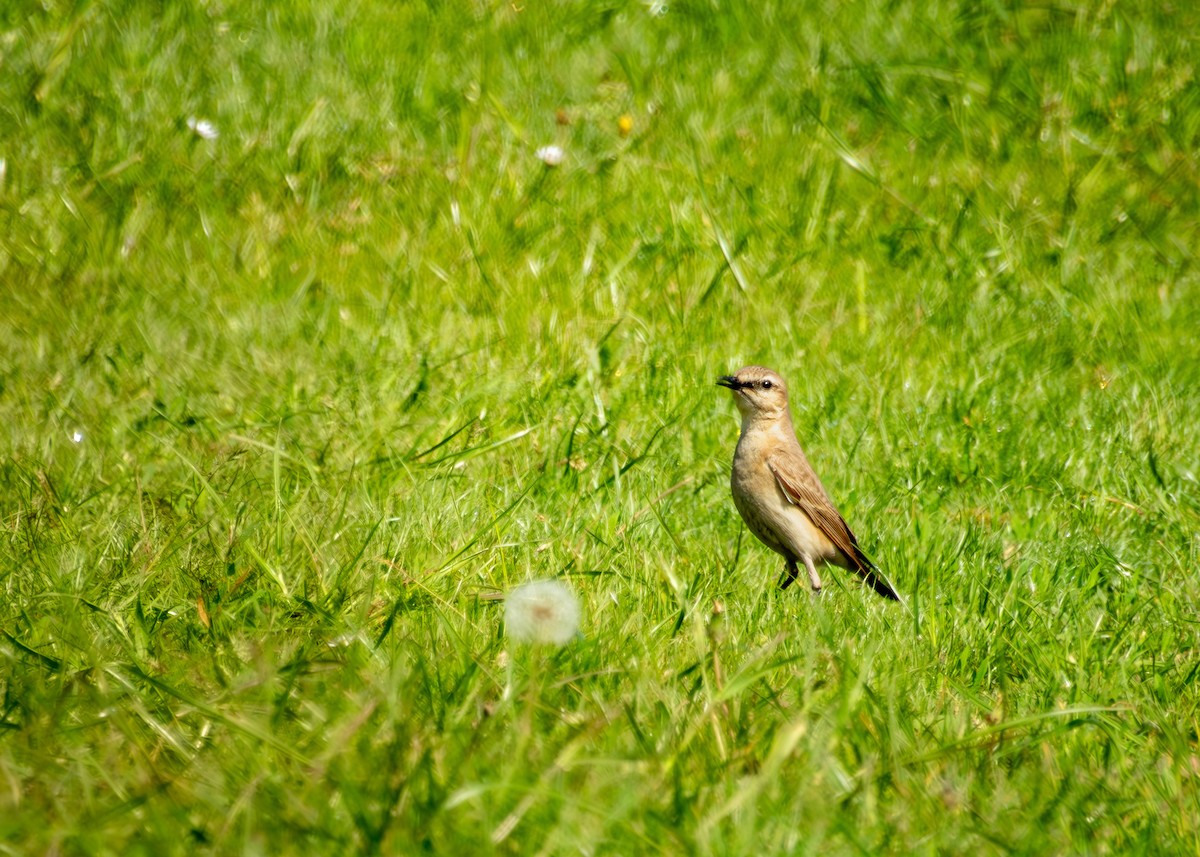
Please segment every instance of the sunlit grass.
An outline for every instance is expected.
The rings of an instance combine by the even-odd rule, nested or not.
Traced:
[[[0,13],[0,503],[0,852],[5,853],[962,853],[1172,853],[1200,848],[1197,732],[1200,374],[1197,370],[1200,111],[1190,9],[796,4],[351,4],[273,8],[215,3],[140,9],[102,3],[22,5]],[[753,361],[787,377],[802,443],[854,529],[907,601],[890,606],[832,570],[824,596],[773,589],[780,563],[744,531],[727,493],[737,418],[715,377]],[[561,578],[581,600],[581,635],[562,648],[509,644],[501,595],[539,578]]]

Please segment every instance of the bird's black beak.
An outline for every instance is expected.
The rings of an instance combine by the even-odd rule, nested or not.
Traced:
[[[744,385],[734,376],[722,376],[716,381],[717,385],[736,391],[741,389]]]

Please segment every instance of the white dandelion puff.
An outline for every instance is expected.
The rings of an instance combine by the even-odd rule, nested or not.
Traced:
[[[216,127],[211,121],[194,117],[189,117],[186,122],[188,128],[199,137],[206,140],[214,140],[218,138],[219,133]]]
[[[536,150],[536,157],[542,161],[547,167],[556,167],[561,165],[565,159],[565,153],[563,149],[556,145],[547,145]]]
[[[505,603],[505,623],[508,636],[514,640],[523,642],[546,643],[561,646],[569,642],[579,633],[580,609],[575,594],[569,586],[558,580],[538,580],[521,585],[508,594]]]

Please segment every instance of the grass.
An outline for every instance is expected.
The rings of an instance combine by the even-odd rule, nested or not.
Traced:
[[[0,10],[0,854],[235,853],[1179,853],[1200,850],[1198,568],[1200,121],[1195,14],[1186,4],[578,3],[115,4],[45,2]],[[853,527],[908,602],[890,606],[832,572],[824,597],[773,589],[781,563],[743,530],[726,488],[737,418],[715,377],[753,361],[787,377],[802,442]],[[568,580],[584,606],[583,638],[559,651],[507,645],[498,593],[543,576]],[[566,163],[547,169],[533,152],[560,144]],[[188,128],[198,118],[216,127],[212,141]]]

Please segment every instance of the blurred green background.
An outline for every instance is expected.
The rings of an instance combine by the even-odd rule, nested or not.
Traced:
[[[121,3],[9,3],[0,27],[0,853],[264,853],[1186,853],[1200,848],[1197,774],[1200,350],[1198,13],[1187,4],[565,2]],[[834,571],[825,596],[773,589],[781,563],[745,531],[727,494],[736,412],[715,378],[753,361],[787,377],[801,443],[860,539],[907,600],[889,606]],[[583,604],[582,638],[560,650],[508,644],[498,601],[516,583],[546,576],[567,580]]]

